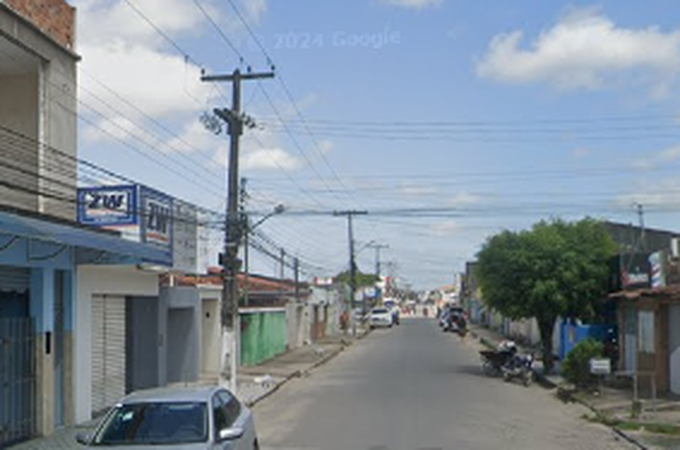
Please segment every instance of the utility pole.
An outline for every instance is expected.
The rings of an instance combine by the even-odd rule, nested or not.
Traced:
[[[295,300],[297,304],[299,301],[299,258],[295,256],[294,261],[294,278],[295,288],[294,286],[295,292]]]
[[[380,253],[381,249],[388,249],[389,245],[385,244],[381,244],[373,243],[374,244],[369,244],[368,247],[371,248],[375,249],[376,253],[376,267],[375,271],[378,278],[380,278],[381,272],[381,266]]]
[[[240,269],[241,262],[238,258],[238,251],[242,229],[238,216],[239,198],[239,180],[238,175],[239,145],[244,126],[253,126],[252,120],[241,113],[241,81],[246,80],[254,80],[274,77],[274,72],[258,73],[249,73],[242,74],[239,69],[235,69],[231,75],[200,76],[202,82],[226,81],[232,83],[232,108],[214,109],[214,114],[227,123],[230,140],[230,146],[228,164],[228,193],[225,230],[224,255],[222,255],[223,279],[222,301],[220,315],[222,330],[222,342],[220,358],[220,384],[227,384],[233,393],[237,393],[237,355],[238,331],[236,327],[238,320],[238,285],[237,276]]]
[[[356,291],[356,269],[354,248],[353,229],[352,218],[356,215],[368,215],[367,211],[346,210],[348,211],[335,211],[333,216],[346,216],[348,221],[348,238],[349,248],[350,268],[349,266],[350,273],[351,309],[352,325],[353,323],[352,330],[353,336],[356,337],[356,320],[354,319],[354,315]],[[366,314],[364,301],[362,304],[362,317]]]
[[[639,203],[637,205],[637,210],[639,218],[639,225],[641,230],[640,233],[640,240],[642,251],[646,251],[646,237],[644,219],[644,212],[643,205]]]
[[[246,206],[245,204],[248,197],[247,190],[247,178],[241,178],[240,195],[240,210],[244,232],[244,284],[243,288],[244,306],[249,307],[249,247],[250,225],[250,220],[246,212]]]
[[[286,253],[284,248],[280,248],[280,278],[281,282],[283,282],[285,274],[285,259]]]

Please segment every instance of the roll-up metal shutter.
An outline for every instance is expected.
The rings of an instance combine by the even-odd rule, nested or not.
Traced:
[[[0,291],[26,292],[29,288],[30,284],[30,269],[17,267],[4,266],[0,266]]]
[[[92,299],[92,413],[96,414],[115,404],[125,393],[126,370],[125,363],[125,298],[121,296],[114,296],[94,295]]]

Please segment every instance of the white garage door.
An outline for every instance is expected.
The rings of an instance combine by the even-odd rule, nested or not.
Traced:
[[[94,295],[92,299],[92,414],[99,413],[119,400],[125,393],[126,370],[125,363],[125,298],[121,296]]]

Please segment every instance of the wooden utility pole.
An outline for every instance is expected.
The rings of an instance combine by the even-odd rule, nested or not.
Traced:
[[[348,221],[348,232],[350,276],[351,308],[350,316],[352,321],[352,333],[356,338],[356,321],[354,317],[354,312],[356,303],[355,299],[356,295],[356,270],[353,233],[353,225],[352,220],[354,215],[367,215],[368,211],[347,210],[349,211],[338,211],[334,212],[334,216],[346,216]],[[365,300],[362,304],[362,318],[366,315],[365,307]]]
[[[244,125],[251,125],[250,119],[241,112],[241,81],[246,80],[254,80],[274,77],[274,72],[260,73],[242,73],[237,69],[230,75],[201,76],[201,80],[205,82],[223,81],[232,82],[232,108],[214,109],[214,114],[227,123],[230,140],[230,146],[228,162],[228,194],[225,227],[224,253],[220,256],[223,269],[223,282],[222,299],[220,315],[222,331],[220,362],[220,384],[228,385],[233,392],[237,393],[237,348],[238,338],[236,326],[238,322],[238,284],[237,277],[242,262],[238,259],[238,252],[242,230],[238,209],[239,203],[239,189],[238,166],[240,137],[243,133]]]

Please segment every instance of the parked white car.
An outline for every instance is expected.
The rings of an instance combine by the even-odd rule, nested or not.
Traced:
[[[79,434],[76,438],[79,443],[88,447],[104,447],[111,450],[117,449],[154,450],[164,448],[183,450],[255,450],[259,449],[253,416],[250,410],[228,391],[220,387],[178,387],[153,389],[134,393],[124,398],[110,410],[92,435]]]
[[[369,315],[369,324],[370,328],[383,327],[387,327],[389,328],[393,326],[393,316],[392,312],[388,309],[383,307],[372,309]]]

